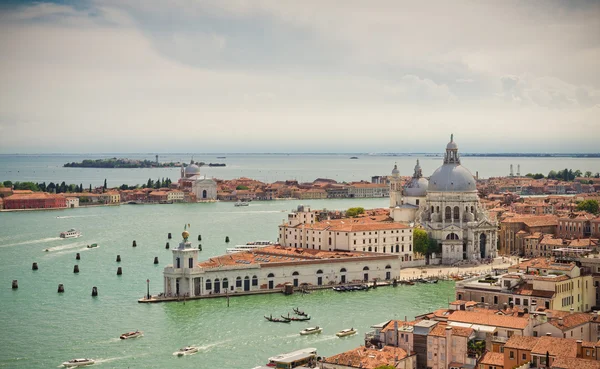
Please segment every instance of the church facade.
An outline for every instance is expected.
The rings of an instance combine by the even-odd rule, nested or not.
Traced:
[[[452,264],[464,260],[472,262],[497,257],[497,223],[490,220],[486,211],[480,203],[476,187],[476,181],[470,171],[461,165],[458,147],[451,135],[451,140],[447,145],[443,163],[428,179],[424,178],[418,161],[412,178],[403,186],[396,165],[392,173],[390,184],[390,201],[391,215],[395,221],[413,223],[426,231],[429,236],[441,244],[443,264]]]
[[[200,167],[192,162],[186,167],[181,166],[181,177],[179,180],[179,189],[189,192],[194,193],[198,201],[217,200],[217,184],[213,179],[200,176]]]

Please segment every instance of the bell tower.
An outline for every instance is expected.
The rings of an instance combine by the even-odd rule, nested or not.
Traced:
[[[390,179],[390,189],[389,193],[390,199],[390,208],[394,208],[401,204],[402,198],[402,187],[400,175],[399,171],[396,163],[392,171],[392,175]]]
[[[192,243],[188,241],[189,236],[189,232],[185,229],[182,233],[183,241],[179,243],[178,247],[172,250],[173,258],[173,268],[186,270],[187,269],[192,269],[197,266],[198,258],[198,250],[192,247]]]

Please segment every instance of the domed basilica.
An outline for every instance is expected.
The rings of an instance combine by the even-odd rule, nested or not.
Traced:
[[[194,193],[198,201],[216,200],[217,196],[217,184],[212,178],[201,177],[200,172],[200,167],[193,162],[193,159],[187,167],[181,167],[181,177],[179,180],[179,185],[180,189]]]
[[[390,184],[390,201],[391,215],[394,221],[412,223],[422,228],[442,246],[442,264],[452,264],[462,260],[479,261],[483,259],[497,257],[497,223],[490,220],[486,212],[479,202],[475,179],[468,169],[461,165],[458,147],[452,137],[447,145],[443,165],[433,172],[429,180],[423,177],[418,159],[412,177],[403,187],[397,165],[393,169]]]

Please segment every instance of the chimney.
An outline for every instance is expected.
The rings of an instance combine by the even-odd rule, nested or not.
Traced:
[[[582,356],[582,340],[578,340],[576,341],[577,345],[577,357],[581,358]]]
[[[574,313],[574,309],[572,306],[570,309],[570,314],[573,314]]]
[[[562,326],[563,324],[563,319],[564,318],[560,317],[559,316],[558,321],[559,326]]]
[[[552,312],[547,310],[546,312],[546,316],[548,319],[549,321],[552,317]]]
[[[592,315],[595,321],[598,317],[598,311],[594,310],[592,313]]]
[[[533,302],[531,304],[531,311],[534,312],[537,310],[537,303]]]

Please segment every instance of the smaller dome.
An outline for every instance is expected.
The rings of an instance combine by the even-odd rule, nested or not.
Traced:
[[[421,177],[422,178],[413,178],[404,186],[404,195],[412,197],[422,197],[426,196],[428,187],[430,182],[425,178]]]
[[[399,175],[399,171],[396,164],[395,164],[393,169],[392,171],[392,175]]]
[[[447,145],[446,149],[449,150],[457,150],[458,148],[457,144],[453,141],[453,134],[451,134],[451,139],[449,143]]]

